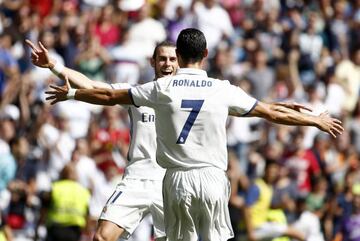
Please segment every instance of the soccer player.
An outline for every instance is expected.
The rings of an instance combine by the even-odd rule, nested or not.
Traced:
[[[53,90],[47,91],[48,97],[52,104],[71,98],[97,104],[106,102],[110,105],[119,104],[132,104],[136,106],[147,106],[153,108],[156,116],[157,150],[156,154],[157,162],[163,167],[167,169],[163,182],[164,217],[166,234],[169,241],[181,240],[192,241],[200,239],[204,241],[227,240],[233,236],[228,209],[228,202],[230,191],[229,182],[225,172],[227,168],[227,157],[225,124],[228,114],[235,116],[252,116],[261,117],[275,123],[291,125],[302,125],[315,126],[335,137],[343,131],[340,120],[331,118],[326,112],[316,116],[307,115],[279,105],[263,103],[248,95],[238,87],[232,85],[227,81],[209,78],[206,72],[201,69],[208,52],[206,46],[206,40],[203,33],[196,29],[183,29],[177,39],[176,52],[180,68],[175,76],[165,77],[149,83],[126,90],[116,90],[100,89],[90,90],[82,89],[76,90],[70,89],[66,86],[51,86]]]
[[[122,181],[117,185],[116,189],[107,202],[99,219],[98,226],[94,238],[95,241],[100,240],[113,241],[118,240],[119,236],[128,237],[134,231],[142,219],[149,213],[151,214],[153,219],[155,236],[157,241],[166,240],[163,219],[162,181],[165,171],[164,169],[160,168],[155,159],[156,145],[155,119],[154,110],[147,107],[136,108],[135,106],[128,106],[130,118],[132,121],[132,132],[130,148],[128,153],[129,161]],[[36,66],[50,69],[61,77],[67,76],[71,83],[79,88],[92,89],[96,88],[115,89],[129,89],[131,86],[125,83],[121,84],[109,84],[91,80],[82,74],[78,72],[63,66],[59,70],[54,61],[49,58],[47,50],[40,42],[37,48],[31,41],[27,40],[27,44],[32,48],[32,61]],[[173,75],[178,67],[174,44],[165,41],[157,45],[155,49],[151,60],[151,64],[155,71],[155,79],[169,75]]]

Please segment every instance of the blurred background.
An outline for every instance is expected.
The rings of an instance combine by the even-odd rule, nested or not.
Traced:
[[[325,111],[342,120],[345,130],[336,140],[312,127],[292,127],[276,125],[254,118],[228,118],[229,176],[233,188],[229,206],[236,236],[233,240],[247,240],[245,222],[256,222],[244,216],[244,210],[251,209],[265,195],[271,200],[271,209],[264,222],[272,221],[296,227],[309,237],[311,230],[316,228],[318,235],[317,241],[345,240],[360,241],[360,209],[359,205],[360,187],[360,104],[359,100],[360,78],[360,0],[121,0],[0,0],[0,240],[43,240],[46,235],[46,222],[42,222],[49,203],[47,196],[54,182],[67,176],[62,175],[63,168],[70,164],[76,167],[77,175],[76,181],[89,190],[91,194],[89,207],[88,224],[82,228],[82,241],[91,240],[98,217],[104,204],[122,175],[126,163],[130,127],[127,111],[120,106],[110,107],[97,106],[69,100],[51,107],[44,99],[44,92],[50,84],[63,84],[48,70],[34,67],[30,61],[30,51],[24,43],[25,38],[35,42],[42,41],[54,59],[83,73],[94,80],[110,83],[127,82],[131,84],[140,84],[153,80],[154,73],[149,63],[155,44],[166,39],[175,41],[182,28],[195,27],[203,31],[208,41],[209,55],[206,66],[209,76],[228,80],[262,101],[298,102],[312,109],[311,114],[317,115]],[[136,241],[152,241],[151,219],[146,219],[132,239]],[[265,193],[258,180],[264,180],[269,190]],[[257,185],[257,196],[251,191]]]

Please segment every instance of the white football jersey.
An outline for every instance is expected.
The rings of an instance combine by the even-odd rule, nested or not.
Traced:
[[[165,173],[165,170],[158,165],[156,161],[156,141],[155,118],[155,114],[153,109],[145,106],[138,107],[132,106],[123,106],[128,109],[131,125],[130,133],[131,137],[131,140],[128,152],[128,163],[125,172],[125,177],[140,178],[154,180],[162,180]],[[132,86],[126,83],[117,83],[110,86],[115,89],[130,89]]]
[[[227,171],[226,122],[228,114],[246,115],[256,105],[257,101],[252,97],[246,94],[243,90],[236,86],[232,85],[227,81],[223,81],[218,79],[209,78],[204,70],[196,69],[184,68],[179,70],[175,76],[161,78],[156,81],[132,88],[129,92],[136,106],[147,106],[153,108],[157,117],[156,121],[157,143],[157,160],[160,165],[165,168],[194,168],[199,167],[214,166]]]

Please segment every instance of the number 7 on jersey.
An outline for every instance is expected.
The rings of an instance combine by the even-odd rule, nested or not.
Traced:
[[[182,100],[181,107],[182,108],[190,108],[192,109],[186,121],[178,138],[176,143],[179,144],[183,144],[185,143],[191,129],[194,124],[197,117],[204,102],[204,100]]]

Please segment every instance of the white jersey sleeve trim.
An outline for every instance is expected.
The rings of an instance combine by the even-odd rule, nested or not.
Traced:
[[[249,109],[250,110],[245,113],[240,116],[244,116],[244,117],[248,115],[256,106],[258,104],[258,100],[256,100],[252,107]]]

